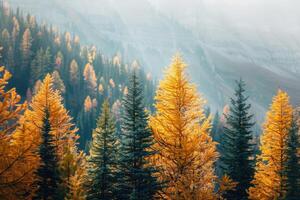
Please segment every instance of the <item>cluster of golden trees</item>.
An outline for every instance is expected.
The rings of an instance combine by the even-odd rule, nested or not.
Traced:
[[[80,199],[81,189],[78,185],[81,179],[84,175],[84,154],[77,149],[76,144],[78,137],[76,134],[76,129],[71,122],[71,118],[62,103],[62,99],[58,91],[52,89],[52,77],[47,75],[40,87],[39,91],[33,98],[29,106],[26,103],[20,104],[20,96],[16,94],[15,89],[11,89],[6,92],[8,81],[12,75],[1,66],[0,90],[1,96],[0,110],[1,124],[1,136],[0,140],[1,144],[0,151],[1,155],[0,170],[0,195],[1,199],[18,199],[25,196],[31,200],[36,189],[35,185],[36,177],[35,173],[40,164],[40,158],[37,153],[41,139],[41,131],[46,110],[48,110],[50,114],[51,133],[55,139],[55,145],[57,148],[57,154],[59,158],[59,167],[61,172],[64,187],[68,192],[69,199]]]
[[[158,153],[151,157],[151,162],[159,167],[158,177],[165,185],[158,196],[167,199],[187,199],[200,200],[221,199],[224,191],[234,189],[236,183],[232,182],[229,177],[225,176],[219,180],[215,174],[215,163],[219,157],[216,148],[216,144],[210,136],[211,122],[211,117],[205,117],[204,108],[205,101],[198,93],[195,85],[191,84],[186,74],[186,65],[180,56],[175,56],[172,63],[166,72],[164,79],[159,83],[155,99],[156,112],[149,118],[149,125],[152,130],[155,141],[152,148]],[[54,142],[59,160],[59,169],[62,176],[63,186],[67,194],[67,199],[86,199],[84,184],[87,164],[85,154],[77,149],[77,129],[71,122],[71,118],[63,105],[63,101],[59,91],[53,88],[53,76],[47,75],[29,104],[21,103],[21,98],[14,89],[7,89],[7,84],[12,75],[2,66],[0,72],[0,93],[1,97],[0,110],[0,199],[17,199],[21,196],[31,199],[37,189],[35,184],[37,168],[41,165],[40,157],[37,152],[41,141],[41,132],[46,111],[49,112],[49,119],[51,127],[51,135],[55,138]],[[293,109],[289,102],[288,94],[279,90],[272,103],[266,117],[261,138],[260,155],[258,156],[253,184],[249,189],[249,199],[261,200],[276,199],[285,197],[287,175],[284,173],[288,159],[287,152],[287,146],[293,119]]]

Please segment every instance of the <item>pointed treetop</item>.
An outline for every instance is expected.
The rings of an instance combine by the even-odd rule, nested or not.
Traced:
[[[283,173],[285,169],[285,164],[287,160],[287,156],[284,149],[286,149],[286,142],[290,133],[290,130],[292,122],[292,114],[293,110],[292,106],[289,101],[289,97],[287,93],[279,89],[271,104],[268,112],[267,112],[265,121],[263,125],[263,132],[261,136],[261,144],[260,149],[261,153],[257,159],[256,170],[254,178],[252,182],[254,187],[250,187],[249,191],[250,199],[282,199],[285,195],[285,185],[284,181],[286,177]]]
[[[172,58],[172,65],[170,65],[176,68],[181,68],[179,69],[184,70],[187,66],[187,65],[184,61],[182,56],[178,51]]]

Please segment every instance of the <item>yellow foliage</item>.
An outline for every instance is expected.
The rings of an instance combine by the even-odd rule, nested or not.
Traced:
[[[87,54],[88,58],[88,62],[90,63],[93,63],[96,58],[97,52],[97,50],[95,46],[92,46],[90,50],[88,52],[88,56]]]
[[[104,90],[104,88],[102,84],[99,84],[98,89],[99,93],[102,94],[103,94]]]
[[[56,36],[54,39],[54,43],[58,46],[62,45],[61,44],[61,41],[60,36]]]
[[[266,119],[263,128],[263,132],[261,138],[261,148],[260,146],[261,153],[258,157],[258,161],[256,165],[256,170],[253,182],[254,186],[249,189],[250,199],[257,200],[262,200],[277,199],[284,196],[283,183],[285,178],[282,173],[284,169],[284,164],[287,158],[286,149],[287,142],[288,136],[292,121],[292,107],[289,102],[288,94],[283,91],[279,90],[277,94],[273,99],[272,106],[271,104],[270,109],[267,113]]]
[[[235,189],[238,183],[233,181],[229,176],[225,174],[220,180],[218,180],[219,187],[217,193],[218,199],[222,200],[225,198],[221,197],[228,191],[236,190]]]
[[[41,80],[37,80],[34,86],[33,90],[33,94],[36,94],[39,90],[42,84]]]
[[[87,63],[84,69],[83,76],[84,74],[84,80],[86,81],[88,90],[91,92],[95,92],[97,87],[97,79],[93,66],[89,63]]]
[[[16,42],[17,37],[18,37],[20,30],[20,26],[18,21],[16,17],[14,15],[13,20],[13,25],[12,38],[13,42]],[[30,29],[25,29],[28,30]]]
[[[123,91],[123,95],[126,96],[128,93],[128,87],[126,85]]]
[[[140,67],[140,65],[138,61],[136,60],[134,60],[131,65],[131,67],[135,70],[139,69]]]
[[[113,79],[111,78],[109,81],[109,83],[113,89],[115,87],[115,83]]]
[[[75,175],[76,171],[73,163],[77,160],[78,152],[75,144],[78,138],[76,134],[77,130],[71,122],[71,118],[62,103],[62,98],[57,90],[53,90],[53,78],[48,74],[41,85],[39,90],[32,100],[30,107],[25,112],[23,117],[22,117],[16,130],[13,134],[13,145],[16,150],[21,153],[24,164],[20,169],[25,168],[33,169],[27,179],[27,182],[32,184],[35,179],[34,171],[40,166],[40,159],[37,153],[41,139],[41,131],[43,123],[43,116],[45,116],[45,110],[49,110],[50,117],[51,133],[55,139],[54,143],[57,149],[57,154],[59,158],[61,173],[62,171],[62,177],[67,188],[70,184],[70,179]],[[72,157],[69,156],[71,151]]]
[[[19,194],[26,191],[28,186],[25,180],[26,177],[31,170],[16,170],[21,167],[22,167],[24,163],[22,160],[22,152],[18,153],[11,145],[12,140],[11,133],[15,129],[17,120],[20,118],[20,115],[26,107],[26,103],[20,104],[21,97],[17,94],[15,88],[6,91],[8,82],[11,77],[11,75],[4,67],[0,67],[0,94],[1,98],[0,105],[0,166],[0,199],[17,199]]]
[[[73,84],[77,84],[77,83],[79,80],[79,68],[77,63],[75,59],[73,59],[70,64],[70,80],[71,80]]]
[[[69,33],[71,32],[66,32],[65,35],[65,41],[68,42],[66,43],[71,42],[72,38],[71,34]]]
[[[74,39],[74,43],[77,45],[79,45],[80,41],[80,37],[77,35],[75,35]]]
[[[121,65],[121,61],[120,56],[116,55],[115,57],[114,55],[113,61],[112,61],[114,66],[120,66]]]
[[[33,28],[31,29],[35,28],[36,24],[36,21],[35,16],[30,16],[28,22],[30,26],[30,28]]]
[[[93,106],[92,100],[91,100],[90,96],[88,96],[85,98],[84,105],[84,111],[87,112],[91,111],[91,110]]]
[[[63,159],[69,161],[64,163],[69,167],[65,167],[65,169],[69,169],[71,170],[66,170],[64,171],[70,173],[68,177],[68,179],[64,180],[67,182],[64,184],[68,184],[69,190],[68,194],[67,195],[66,200],[85,200],[86,198],[85,188],[84,186],[85,182],[84,182],[87,175],[87,171],[86,166],[87,168],[86,159],[86,155],[81,151],[77,154],[77,149],[73,149],[73,151],[68,151],[70,152],[64,156],[68,159]]]
[[[32,43],[31,33],[29,28],[27,28],[24,32],[22,39],[21,47],[23,59],[28,59],[30,55],[31,41]]]
[[[173,59],[173,61],[166,72],[165,78],[159,84],[156,94],[155,100],[156,114],[150,118],[150,126],[154,133],[156,144],[153,148],[159,152],[158,155],[152,158],[156,165],[160,166],[159,178],[163,181],[167,181],[167,187],[163,189],[162,196],[167,199],[186,199],[207,200],[215,198],[214,189],[214,183],[216,178],[214,172],[214,164],[217,158],[216,144],[214,143],[209,135],[209,130],[211,126],[210,117],[206,118],[204,114],[203,106],[205,102],[198,94],[195,85],[191,84],[188,79],[185,72],[186,65],[183,61],[181,57],[177,55]]]

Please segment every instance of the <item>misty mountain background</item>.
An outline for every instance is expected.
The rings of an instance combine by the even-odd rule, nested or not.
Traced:
[[[47,23],[66,31],[79,35],[83,44],[96,45],[103,54],[110,56],[119,53],[125,62],[131,62],[136,58],[146,70],[152,73],[153,77],[158,79],[162,77],[163,70],[170,62],[171,57],[177,52],[181,53],[189,66],[189,74],[207,100],[209,105],[212,109],[221,111],[233,94],[234,80],[241,77],[246,81],[248,92],[251,97],[251,102],[257,114],[257,119],[261,120],[277,89],[281,88],[288,92],[294,105],[298,105],[300,101],[300,17],[299,9],[300,2],[296,0],[192,0],[66,0],[7,0],[11,7],[21,9],[24,13],[29,12],[37,17],[38,21]]]

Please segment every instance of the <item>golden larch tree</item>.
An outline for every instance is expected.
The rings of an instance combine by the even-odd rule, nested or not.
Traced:
[[[85,99],[84,104],[84,111],[87,112],[91,111],[91,110],[93,106],[92,101],[90,97],[91,96],[87,96]]]
[[[56,70],[52,73],[53,83],[53,89],[58,90],[59,90],[61,94],[64,94],[66,92],[66,88],[62,79],[61,78],[61,77],[58,71]]]
[[[97,86],[97,79],[96,74],[93,67],[90,63],[87,63],[84,69],[83,74],[86,85],[86,89],[88,90],[88,94],[95,95],[96,90]]]
[[[159,152],[157,156],[153,157],[153,161],[161,168],[159,175],[162,182],[166,181],[167,185],[163,190],[161,195],[167,199],[184,199],[207,200],[216,198],[214,192],[216,177],[214,173],[214,164],[218,156],[215,143],[209,135],[209,131],[211,126],[210,117],[206,119],[203,107],[205,103],[203,99],[197,92],[196,86],[190,83],[185,71],[186,65],[180,56],[176,55],[173,59],[172,63],[167,70],[164,78],[159,84],[155,98],[156,102],[155,106],[156,110],[156,114],[150,117],[150,126],[153,130],[156,143],[153,147]]]
[[[72,82],[72,84],[76,84],[74,85],[78,84],[79,80],[79,69],[78,64],[75,59],[73,59],[70,64],[70,79]]]
[[[99,94],[103,94],[104,90],[104,88],[102,84],[100,83],[98,87],[98,90]]]
[[[78,138],[76,132],[77,130],[71,122],[72,118],[68,114],[62,103],[62,98],[59,91],[53,89],[53,78],[48,74],[42,83],[36,94],[32,99],[32,101],[29,107],[25,112],[19,123],[19,125],[13,135],[15,148],[20,152],[24,152],[24,149],[31,149],[23,155],[23,157],[27,164],[25,166],[33,169],[33,170],[28,182],[32,181],[32,185],[36,178],[34,173],[40,164],[40,156],[37,154],[39,146],[41,142],[41,132],[43,124],[43,117],[48,109],[51,129],[50,134],[53,134],[54,138],[54,143],[57,149],[57,153],[59,160],[59,164],[61,177],[64,183],[63,186],[66,192],[70,191],[72,186],[77,185],[72,182],[77,173],[78,165],[78,161],[82,159],[80,157],[81,155],[76,146],[76,142]],[[35,188],[33,188],[32,192],[33,194]]]
[[[26,103],[22,104],[20,102],[21,98],[16,92],[15,88],[11,89],[7,89],[7,85],[11,75],[4,67],[0,67],[0,94],[1,98],[0,103],[0,164],[0,199],[17,199],[20,193],[26,192],[25,181],[26,177],[31,170],[15,170],[21,167],[24,163],[22,159],[22,152],[18,153],[11,145],[12,141],[12,133],[16,127],[19,118],[26,107]]]
[[[19,35],[20,31],[20,27],[18,19],[15,17],[13,17],[13,24],[12,39],[13,45],[16,45],[17,38]]]
[[[287,147],[287,143],[289,132],[291,127],[292,119],[292,115],[293,109],[289,102],[289,97],[287,93],[281,90],[279,90],[277,94],[274,98],[269,110],[266,115],[266,118],[263,127],[263,132],[261,138],[261,144],[260,149],[261,153],[258,157],[256,166],[254,179],[252,182],[254,186],[249,189],[250,199],[257,200],[261,200],[278,199],[283,197],[285,192],[285,187],[284,183],[286,178],[284,174],[287,157],[286,151]]]
[[[23,62],[23,66],[24,68],[27,64],[28,66],[30,55],[31,55],[31,51],[32,41],[31,32],[29,28],[27,28],[24,32],[23,34],[21,46],[21,50]]]

